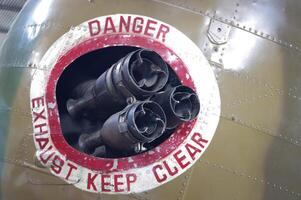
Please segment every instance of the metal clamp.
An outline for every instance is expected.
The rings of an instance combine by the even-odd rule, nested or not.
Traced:
[[[220,45],[225,43],[229,40],[228,39],[231,29],[231,27],[227,24],[221,22],[213,19],[211,19],[210,24],[208,31],[208,37],[210,41],[211,42],[215,44]]]

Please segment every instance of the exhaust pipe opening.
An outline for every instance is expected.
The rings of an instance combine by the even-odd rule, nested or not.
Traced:
[[[120,47],[109,47],[86,54],[74,61],[63,73],[59,80],[57,87],[57,100],[59,108],[62,131],[67,142],[76,149],[87,154],[98,157],[113,158],[132,156],[149,150],[157,146],[170,137],[181,123],[190,121],[196,117],[200,107],[198,98],[195,92],[190,88],[182,85],[176,74],[160,55],[150,50],[126,46]]]
[[[93,119],[96,114],[98,119],[104,120],[112,114],[125,106],[128,98],[136,98],[140,99],[143,97],[148,97],[161,89],[166,85],[168,78],[168,70],[167,66],[161,57],[157,53],[147,50],[141,49],[130,53],[121,59],[95,80],[86,81],[75,88],[73,92],[78,98],[76,99],[69,99],[67,102],[67,109],[69,114],[74,118],[79,118],[82,116],[87,116]]]
[[[79,145],[81,150],[87,153],[95,152],[95,148],[96,149],[104,145],[114,150],[124,151],[129,152],[134,152],[138,153],[141,149],[137,150],[137,146],[141,144],[148,143],[158,138],[162,135],[165,130],[166,124],[166,118],[163,110],[157,103],[149,101],[144,102],[136,102],[128,106],[123,110],[114,114],[107,119],[104,123],[101,129],[89,135],[85,134],[80,137]]]
[[[168,129],[172,129],[179,125],[181,123],[193,120],[197,115],[199,113],[200,105],[198,98],[195,92],[190,88],[186,86],[180,85],[175,87],[174,87],[158,93],[154,95],[151,99],[152,100],[158,103],[164,107],[167,119],[167,127]]]

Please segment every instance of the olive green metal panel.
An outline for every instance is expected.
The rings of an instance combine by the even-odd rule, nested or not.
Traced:
[[[20,199],[25,196],[29,199],[136,199],[273,199],[300,199],[301,171],[300,149],[301,139],[301,123],[300,56],[301,37],[298,35],[301,28],[299,21],[301,6],[299,1],[234,1],[227,0],[179,1],[174,0],[158,1],[136,1],[132,0],[122,1],[101,1],[64,0],[60,1],[51,1],[44,22],[34,18],[35,7],[40,5],[34,1],[29,2],[12,30],[0,56],[0,113],[1,131],[5,133],[5,151],[2,184],[2,199]],[[176,179],[156,189],[145,193],[126,196],[98,195],[83,192],[51,175],[47,169],[38,168],[34,159],[35,148],[33,144],[29,100],[29,89],[32,73],[40,68],[36,65],[52,43],[70,28],[97,16],[116,13],[128,13],[146,15],[168,23],[182,31],[198,45],[210,62],[217,78],[221,94],[222,112],[220,123],[214,139],[202,158],[192,169]],[[221,27],[229,30],[225,43],[218,45],[209,40],[208,31],[213,20],[217,21]]]

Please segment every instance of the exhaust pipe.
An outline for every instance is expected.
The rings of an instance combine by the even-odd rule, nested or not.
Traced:
[[[111,67],[96,80],[88,81],[75,88],[74,92],[74,96],[79,97],[75,99],[69,99],[67,102],[67,110],[71,117],[75,119],[84,116],[97,116],[97,119],[105,120],[112,114],[120,110],[126,106],[129,98],[131,99],[135,98],[139,100],[142,100],[152,95],[162,89],[166,85],[169,76],[168,67],[164,61],[156,52],[144,49],[140,49],[130,53],[121,59]]]
[[[158,93],[151,97],[151,100],[156,102],[162,106],[164,108],[167,120],[167,124],[166,128],[168,129],[172,129],[178,126],[180,123],[189,121],[195,118],[198,114],[200,109],[200,105],[199,100],[195,92],[190,88],[186,86],[180,85],[175,87],[174,87]]]
[[[143,49],[139,49],[130,53],[121,59],[96,79],[87,81],[77,86],[73,91],[73,97],[67,101],[67,110],[71,118],[80,122],[85,120],[92,123],[91,127],[88,123],[87,127],[82,125],[82,130],[78,140],[78,147],[82,152],[99,157],[122,155],[127,155],[144,151],[150,143],[159,138],[167,131],[175,128],[182,123],[192,120],[198,115],[200,108],[199,100],[196,94],[191,88],[181,85],[174,87],[169,81],[173,81],[168,68],[163,59],[155,52]]]
[[[164,112],[160,105],[154,102],[150,101],[138,101],[132,104],[131,104],[121,111],[112,115],[106,120],[101,129],[93,133],[89,134],[84,134],[80,136],[79,142],[79,146],[81,150],[87,153],[93,153],[95,149],[100,146],[104,145],[111,148],[115,150],[130,152],[135,152],[137,153],[141,151],[141,147],[144,143],[148,143],[158,138],[162,135],[165,130],[166,126],[166,117]]]

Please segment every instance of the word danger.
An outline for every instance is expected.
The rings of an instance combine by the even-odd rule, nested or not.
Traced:
[[[166,36],[169,32],[170,28],[166,25],[160,23],[156,21],[138,16],[126,16],[120,15],[118,19],[111,17],[112,16],[107,17],[103,20],[96,19],[88,22],[89,32],[90,32],[90,36],[96,36],[101,34],[124,33],[129,33],[140,34],[144,35],[148,37],[152,37],[163,42],[165,41]]]

